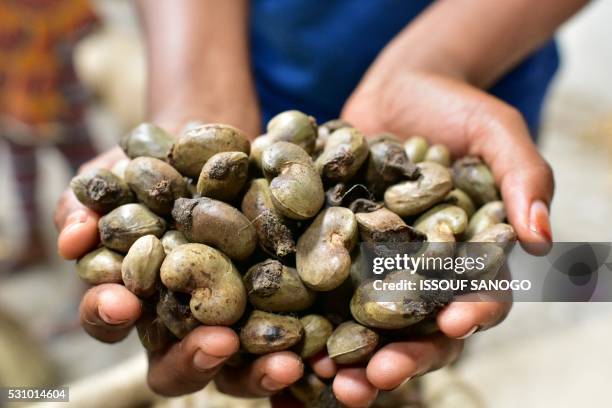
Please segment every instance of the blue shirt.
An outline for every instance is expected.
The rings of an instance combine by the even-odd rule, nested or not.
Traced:
[[[251,46],[254,74],[265,121],[278,112],[289,109],[298,109],[315,116],[320,123],[339,116],[342,106],[377,55],[391,39],[430,4],[430,0],[251,0]],[[546,91],[559,63],[559,57],[555,42],[550,42],[525,60],[488,91],[514,106],[523,113],[533,134],[537,132],[541,108]]]

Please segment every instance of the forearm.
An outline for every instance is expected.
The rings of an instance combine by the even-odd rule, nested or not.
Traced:
[[[387,46],[378,59],[376,65],[400,66],[405,68],[436,72],[462,78],[476,86],[486,88],[494,83],[524,58],[548,40],[559,26],[581,8],[589,0],[507,0],[501,1],[479,0],[439,0],[408,26]]]
[[[241,128],[253,137],[259,129],[259,115],[250,66],[248,39],[248,0],[219,1],[215,0],[139,0],[138,4],[147,42],[148,58],[148,114],[151,119],[172,127],[193,119],[229,123]]]

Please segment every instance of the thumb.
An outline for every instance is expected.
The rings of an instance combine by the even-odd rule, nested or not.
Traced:
[[[552,169],[536,149],[523,118],[519,112],[507,106],[496,109],[495,119],[480,121],[482,128],[472,134],[476,142],[471,144],[470,153],[480,155],[490,167],[501,190],[502,197],[507,209],[509,222],[513,225],[524,248],[534,254],[544,254],[548,252],[552,243],[552,235],[549,217],[549,208],[554,191],[554,181]]]

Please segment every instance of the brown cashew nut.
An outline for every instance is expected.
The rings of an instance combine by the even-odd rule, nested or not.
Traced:
[[[476,210],[475,206],[471,198],[463,191],[457,188],[455,188],[448,193],[442,202],[450,204],[455,205],[461,208],[465,211],[468,218],[472,217]]]
[[[246,305],[246,292],[240,274],[228,257],[219,251],[206,245],[192,243],[179,246],[167,255],[161,267],[160,275],[163,284],[171,291],[191,294],[190,308],[194,317],[203,324],[229,326],[238,321],[244,312]]]
[[[490,170],[480,158],[475,156],[467,156],[455,161],[452,167],[453,181],[456,187],[461,189],[469,195],[477,206],[481,206],[486,203],[492,201],[499,200],[499,196],[493,175]]]
[[[262,169],[265,176],[270,182],[270,190],[275,207],[285,216],[292,219],[301,220],[312,218],[316,215],[324,204],[325,196],[321,179],[314,167],[312,160],[306,151],[294,144],[286,142],[277,142],[264,150],[262,157]]]
[[[420,170],[420,175],[415,181],[405,181],[390,187],[386,191],[384,195],[385,204],[390,210],[403,217],[415,215],[419,214],[443,200],[446,195],[452,190],[453,184],[450,171],[445,167],[437,163],[431,162],[423,162],[416,165]]]
[[[330,135],[322,152],[315,161],[315,165],[317,170],[323,179],[333,182],[345,182],[353,178],[367,158],[369,153],[369,148],[364,135],[356,129],[344,127],[337,130]]]
[[[202,324],[198,320],[194,318],[189,305],[189,296],[181,293],[177,293],[169,291],[164,291],[161,295],[156,307],[156,311],[158,318],[175,337],[182,339],[194,329]]]
[[[419,163],[424,160],[428,150],[429,144],[426,139],[420,136],[413,136],[404,143],[404,147],[406,154],[412,163]]]
[[[387,139],[383,139],[376,142],[370,143],[368,160],[366,172],[366,184],[372,193],[378,198],[381,198],[387,188],[405,179],[414,180],[419,177],[420,171],[416,165],[411,163],[402,146],[397,142]]]
[[[155,293],[158,280],[160,267],[165,257],[165,252],[161,241],[153,235],[146,235],[136,240],[129,250],[123,261],[121,269],[123,282],[127,289],[136,295],[145,298],[151,296]]]
[[[262,178],[253,180],[243,198],[241,208],[243,213],[253,224],[257,234],[260,246],[269,254],[276,257],[281,258],[295,252],[296,246],[288,219],[278,210],[274,204],[268,181]]]
[[[166,223],[164,219],[156,215],[142,204],[125,204],[117,208],[100,218],[98,225],[102,244],[108,248],[123,253],[127,253],[132,244],[140,237],[150,234],[160,238],[166,230]]]
[[[185,236],[180,231],[174,230],[169,230],[162,236],[161,241],[164,251],[166,255],[179,246],[189,243]]]
[[[214,246],[220,250],[232,259],[240,261],[247,259],[253,252],[257,244],[257,237],[254,227],[242,213],[227,203],[203,197],[196,199],[180,199],[175,202],[172,214],[177,228],[190,241]]]
[[[450,150],[445,145],[439,144],[434,144],[428,148],[423,161],[435,162],[442,165],[446,167],[450,166],[452,161],[451,156]]]
[[[239,130],[229,125],[217,124],[208,124],[188,130],[176,140],[172,150],[170,163],[182,174],[187,177],[196,178],[199,176],[205,163],[216,153],[232,151],[237,152],[242,152],[248,155],[250,151],[250,145],[248,140],[244,134]]]
[[[351,314],[356,321],[365,326],[372,328],[393,330],[406,328],[414,325],[434,315],[437,311],[451,300],[453,292],[409,290],[384,290],[385,285],[396,285],[406,282],[413,282],[415,289],[420,287],[419,281],[425,278],[421,275],[405,269],[388,273],[382,281],[373,279],[363,282],[355,291],[350,303]]]
[[[169,164],[158,159],[147,157],[140,157],[132,160],[125,169],[125,180],[141,202],[158,215],[165,216],[170,215],[175,200],[179,198],[188,196],[188,192],[186,183],[181,174],[177,171]]]
[[[310,155],[314,150],[317,136],[317,124],[314,118],[296,110],[289,110],[278,114],[269,121],[267,125],[267,133],[256,138],[253,142],[251,148],[251,160],[256,166],[261,168],[261,162],[263,151],[275,143],[281,141],[292,143],[298,145]]]
[[[329,137],[333,132],[341,128],[346,127],[353,127],[350,123],[342,119],[334,119],[326,122],[318,126],[318,130],[316,142],[314,151],[314,155],[318,156],[322,152]]]
[[[167,161],[169,157],[176,139],[171,135],[161,128],[151,123],[142,123],[128,133],[120,140],[119,144],[122,149],[129,158],[146,157],[150,157],[162,160]]]
[[[339,364],[354,364],[367,361],[378,345],[379,341],[379,337],[377,333],[353,321],[349,321],[341,324],[336,328],[327,341],[327,349],[329,357],[335,362]]]
[[[467,226],[467,216],[464,211],[460,207],[447,204],[441,204],[426,212],[417,219],[414,224],[414,228],[426,234],[429,242],[455,242],[455,236],[464,232]]]
[[[329,291],[338,287],[346,280],[350,273],[351,261],[350,253],[356,243],[358,231],[357,222],[352,211],[343,207],[330,207],[321,212],[298,240],[296,255],[296,263],[298,272],[303,282],[309,287],[318,291]]]
[[[77,271],[80,278],[87,283],[91,285],[97,285],[105,283],[122,283],[121,272],[121,267],[124,257],[120,254],[109,249],[103,247],[95,250],[87,254],[78,260],[76,264]]]
[[[290,348],[299,342],[303,335],[303,329],[299,320],[290,316],[280,315],[257,310],[253,311],[240,331],[240,341],[243,348],[250,353],[260,355],[285,350]]]
[[[197,183],[197,192],[203,197],[207,197],[227,202],[234,200],[242,190],[247,180],[248,174],[249,158],[244,152],[222,152],[214,155],[204,164]]]
[[[243,278],[244,284],[246,288],[250,303],[256,308],[264,311],[273,312],[296,312],[306,309],[312,305],[315,299],[315,293],[305,286],[301,280],[295,268],[288,267],[275,260],[267,260],[256,264],[249,269]]]
[[[475,236],[491,226],[501,223],[506,219],[506,212],[505,207],[502,201],[493,201],[485,204],[473,214],[469,221],[469,223],[467,228],[463,235],[466,240],[470,240]]]
[[[516,232],[511,225],[504,223],[499,223],[490,226],[473,236],[468,242],[493,243],[499,244],[505,249],[506,249],[516,242],[517,238]]]
[[[297,344],[294,350],[301,358],[306,359],[313,356],[326,347],[327,340],[331,335],[333,331],[333,326],[331,322],[323,316],[314,314],[304,316],[300,319],[304,332],[301,342]]]
[[[134,196],[128,185],[123,179],[107,169],[92,169],[75,176],[70,183],[70,187],[79,201],[87,207],[100,214],[106,214],[117,207],[134,201]]]

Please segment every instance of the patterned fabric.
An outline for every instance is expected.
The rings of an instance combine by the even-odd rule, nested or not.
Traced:
[[[85,93],[78,83],[72,63],[72,52],[77,41],[98,22],[87,0],[0,0],[0,132],[5,136],[20,134],[40,139],[57,137],[63,125],[82,122],[84,111]],[[29,143],[33,140],[20,140],[25,143]]]

